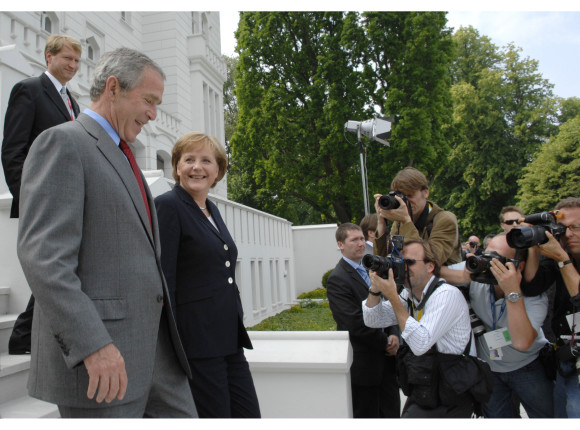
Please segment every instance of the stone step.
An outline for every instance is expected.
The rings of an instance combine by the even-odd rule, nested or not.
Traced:
[[[30,355],[9,355],[6,353],[0,353],[0,405],[18,398],[27,396],[27,384],[30,365]]]
[[[10,287],[0,286],[0,315],[4,315],[8,313],[8,303],[10,292]]]
[[[0,405],[0,418],[59,418],[60,416],[57,406],[25,395],[24,397],[18,398]]]
[[[6,314],[4,315],[0,315],[0,354],[8,352],[8,342],[13,329],[14,324],[19,314]]]

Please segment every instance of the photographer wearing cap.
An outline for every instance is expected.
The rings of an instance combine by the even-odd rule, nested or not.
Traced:
[[[483,256],[471,256],[466,262],[466,271],[459,271],[448,268],[442,268],[442,276],[453,284],[464,284],[466,280],[471,280],[469,287],[469,295],[471,307],[484,326],[486,332],[476,336],[477,351],[478,357],[490,364],[494,380],[492,396],[482,407],[485,418],[512,418],[514,413],[511,399],[513,392],[517,395],[530,418],[553,418],[552,384],[546,375],[539,353],[547,342],[541,327],[547,313],[548,299],[545,293],[535,297],[522,297],[520,284],[522,279],[521,271],[525,263],[525,250],[515,250],[508,245],[505,233],[500,233],[491,239]]]
[[[388,235],[387,220],[394,221],[391,230],[390,235],[401,235],[408,239],[422,239],[427,241],[431,246],[440,266],[461,262],[462,259],[457,220],[454,214],[441,208],[434,203],[427,200],[429,196],[429,189],[426,177],[423,173],[412,167],[408,167],[398,172],[392,182],[391,189],[395,191],[385,196],[378,194],[374,195],[376,212],[379,218],[377,228],[374,249],[374,254],[383,256],[387,254]],[[384,205],[382,200],[391,201],[392,205]]]
[[[399,382],[408,398],[403,410],[402,418],[469,418],[473,411],[473,401],[468,392],[454,397],[450,403],[445,401],[439,388],[443,388],[437,365],[439,354],[467,354],[474,349],[471,340],[471,329],[467,303],[459,290],[439,279],[439,264],[429,245],[421,240],[411,240],[405,242],[402,252],[406,267],[405,289],[398,295],[392,267],[388,271],[388,279],[374,271],[370,271],[371,285],[368,297],[362,304],[365,325],[372,327],[386,327],[398,323],[403,341],[397,356],[399,371]],[[418,357],[422,362],[420,366],[424,377],[430,380],[430,384],[415,385],[412,379],[405,376],[420,373],[414,365]],[[388,300],[380,301],[381,292]]]
[[[580,325],[580,302],[579,289],[580,277],[578,270],[580,259],[580,197],[569,197],[559,202],[555,209],[558,223],[566,228],[564,233],[559,235],[558,240],[551,232],[544,232],[548,241],[529,248],[530,255],[524,275],[529,284],[522,289],[525,295],[536,295],[548,290],[555,281],[555,295],[550,310],[552,321],[552,330],[556,338],[557,347],[556,354],[558,361],[554,398],[555,418],[580,418],[580,400],[579,377],[577,367],[580,350],[576,333],[572,333],[571,327]],[[547,258],[538,259],[538,253]]]

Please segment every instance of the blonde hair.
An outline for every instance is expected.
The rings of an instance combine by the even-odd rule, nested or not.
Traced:
[[[75,38],[67,35],[50,35],[46,41],[45,50],[45,61],[49,64],[46,57],[49,52],[54,55],[58,54],[62,50],[65,45],[70,45],[80,56],[82,53],[82,46],[80,42]]]
[[[193,131],[195,132],[190,132],[179,138],[173,148],[172,155],[173,177],[178,184],[181,182],[177,170],[177,166],[184,152],[205,145],[212,149],[218,165],[219,170],[218,175],[212,187],[215,187],[220,180],[224,177],[227,170],[227,154],[222,146],[215,137],[209,136],[201,132]]]

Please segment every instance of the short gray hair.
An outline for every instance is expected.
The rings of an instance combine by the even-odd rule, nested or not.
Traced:
[[[91,82],[90,93],[91,101],[97,101],[105,89],[107,79],[111,76],[115,76],[118,80],[122,89],[128,91],[138,85],[146,68],[150,68],[157,72],[165,80],[166,77],[163,71],[154,61],[144,54],[133,49],[122,47],[106,53],[101,58],[95,69]]]

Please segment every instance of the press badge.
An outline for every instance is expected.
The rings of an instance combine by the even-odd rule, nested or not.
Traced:
[[[488,346],[490,353],[490,360],[501,360],[503,355],[501,349],[503,347],[512,344],[511,339],[509,332],[507,328],[501,328],[494,331],[484,333],[484,337]]]

